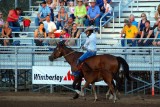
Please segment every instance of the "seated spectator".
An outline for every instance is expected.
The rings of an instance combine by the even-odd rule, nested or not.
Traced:
[[[77,27],[77,24],[73,24],[73,26],[71,30],[71,38],[79,38],[80,36],[80,31]],[[66,44],[70,46],[72,46],[76,44],[78,42],[74,39],[70,39]]]
[[[2,28],[4,24],[4,21],[2,16],[3,16],[2,12],[0,10],[0,33],[2,30]]]
[[[145,13],[142,13],[141,15],[141,19],[138,24],[138,28],[139,32],[138,34],[141,36],[143,30],[145,26],[145,22],[147,21],[147,17]]]
[[[65,8],[63,7],[62,6],[58,14],[57,24],[57,28],[58,30],[60,26],[63,30],[63,28],[68,19],[68,15],[65,11]]]
[[[40,7],[38,11],[38,15],[36,16],[39,16],[35,18],[35,25],[38,26],[39,26],[39,23],[45,21],[48,14],[50,17],[51,12],[49,7],[47,6],[45,1],[43,2],[42,2]]]
[[[158,24],[157,31],[155,37],[155,38],[152,44],[155,46],[160,46],[160,21]]]
[[[102,17],[105,12],[106,13],[108,13],[106,16],[106,17],[103,18],[103,21],[107,21],[107,16],[112,16],[111,15],[112,11],[112,7],[110,5],[107,1],[108,0],[103,0],[104,4],[103,2],[104,5],[100,8],[103,9],[104,9],[104,13],[102,13],[101,12],[102,16],[101,14]]]
[[[138,23],[139,22],[135,21],[135,17],[132,13],[129,18],[130,21],[132,25],[136,26],[138,29]]]
[[[43,43],[44,39],[43,41],[42,38],[46,38],[47,37],[46,32],[44,26],[44,25],[41,21],[38,28],[38,29],[35,30],[34,35],[35,41],[34,39],[36,46],[43,46],[43,45],[44,41]]]
[[[56,3],[55,3],[51,0],[46,0],[46,3],[49,8],[50,8],[51,14],[50,13],[51,17],[51,21],[54,21],[54,10],[56,7]]]
[[[68,33],[71,34],[71,30],[73,25],[73,21],[74,22],[72,17],[70,17],[69,16],[68,21],[64,26],[64,28],[68,29]]]
[[[103,0],[96,0],[96,5],[99,6],[100,10],[102,8],[104,4]],[[102,11],[103,11],[103,10],[102,9]]]
[[[48,36],[48,34],[53,34],[57,29],[55,23],[50,20],[50,16],[49,15],[46,17],[46,21],[42,22],[44,23],[44,27]]]
[[[153,28],[150,27],[150,22],[148,19],[145,23],[145,27],[142,32],[140,40],[138,42],[138,46],[148,46],[152,45],[152,42],[153,40],[149,38],[154,38],[154,33]]]
[[[70,18],[71,16],[74,20],[75,19],[74,12],[75,8],[74,3],[75,2],[71,1],[69,3],[69,8]]]
[[[60,35],[61,40],[59,41],[64,41],[65,43],[66,45],[70,37],[70,34],[68,33],[68,29],[66,29],[64,28],[61,32],[61,37]]]
[[[153,27],[154,30],[158,25],[159,20],[160,22],[160,5],[159,3],[157,10],[155,14],[155,18],[156,22]]]
[[[86,18],[85,25],[87,26],[96,25],[94,26],[99,27],[100,23],[99,24],[100,20],[100,16],[99,18],[100,14],[100,10],[99,6],[96,6],[96,1],[94,0],[89,0],[89,2],[91,5],[88,9],[87,16],[87,20]],[[98,29],[95,30],[98,31]]]
[[[13,29],[9,28],[9,25],[7,21],[6,23],[5,21],[4,26],[2,29],[2,38],[12,38],[12,30]],[[13,41],[12,39],[3,39],[3,44],[1,45],[6,46],[11,45]]]
[[[134,40],[136,37],[138,33],[138,30],[136,26],[132,25],[130,21],[126,19],[125,18],[124,23],[126,23],[126,24],[122,30],[121,32],[121,36],[122,38],[124,33],[125,35],[124,39],[125,37],[126,39],[127,40],[122,39],[121,44],[123,47],[127,45],[134,46],[136,46],[136,40]]]
[[[85,24],[83,24],[85,20],[86,15],[87,13],[85,5],[83,5],[83,0],[78,0],[78,4],[75,8],[74,14],[75,18],[76,16],[75,23],[79,25],[77,26],[82,26]]]
[[[22,10],[20,9],[22,8],[18,8],[10,10],[7,18],[7,22],[8,22],[10,27],[16,31],[20,31],[20,23],[18,22],[19,18],[20,15]],[[18,36],[18,35],[19,34],[15,35]],[[15,27],[17,28],[14,28]]]
[[[64,38],[62,39],[66,40],[66,38],[70,38],[70,34],[68,33],[68,29],[63,29],[61,33],[61,34],[60,38]]]

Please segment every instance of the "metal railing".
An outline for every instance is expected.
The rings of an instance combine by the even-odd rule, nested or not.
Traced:
[[[0,61],[1,59],[0,65],[0,69],[14,69],[15,77],[15,90],[17,93],[18,87],[18,75],[17,71],[20,69],[32,69],[32,66],[69,66],[65,61],[63,58],[58,59],[53,62],[51,62],[48,60],[48,56],[53,52],[51,51],[44,51],[48,46],[43,46],[39,47],[33,46],[0,46],[1,51],[0,52]],[[159,85],[155,85],[155,83],[159,82],[160,79],[155,81],[155,77],[154,73],[158,71],[159,73],[160,65],[160,56],[159,47],[106,47],[105,50],[106,51],[102,50],[99,49],[98,54],[107,54],[105,53],[111,54],[116,56],[120,56],[124,58],[129,64],[130,68],[130,71],[147,71],[151,72],[151,81],[145,81],[141,79],[140,80],[138,75],[138,77],[133,77],[135,81],[139,81],[144,83],[148,85],[145,87],[152,87],[152,91],[154,92],[154,88],[159,89]],[[126,93],[130,93],[135,91],[137,90],[141,87],[138,87],[138,89],[128,90],[126,88]],[[37,51],[37,48],[41,49]]]

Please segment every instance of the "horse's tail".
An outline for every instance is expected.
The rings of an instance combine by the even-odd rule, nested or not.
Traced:
[[[129,80],[130,82],[131,78],[129,75],[129,66],[127,62],[121,57],[117,57],[118,63],[120,67],[121,64],[125,75],[127,79],[128,80]]]

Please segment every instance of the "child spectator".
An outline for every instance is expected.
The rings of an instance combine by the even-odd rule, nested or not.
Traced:
[[[72,1],[69,2],[69,6],[70,18],[71,16],[74,20],[75,19],[74,15],[74,11],[75,7],[74,6],[74,2]]]

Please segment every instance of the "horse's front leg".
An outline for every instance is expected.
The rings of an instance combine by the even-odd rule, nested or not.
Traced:
[[[95,85],[95,83],[93,83],[92,86],[93,91],[95,99],[94,102],[96,102],[98,98],[97,97]]]
[[[73,86],[72,84],[74,91],[75,89],[76,94],[74,95],[73,99],[77,99],[79,96],[81,87],[81,83],[82,77],[78,76],[75,76],[75,78],[73,82]]]
[[[86,81],[84,85],[81,89],[81,91],[80,95],[83,96],[84,96],[84,89],[89,86],[89,83],[87,82]]]

